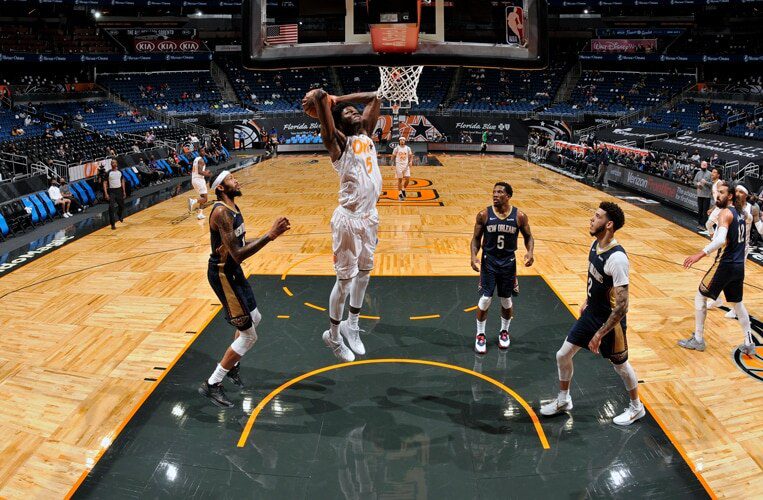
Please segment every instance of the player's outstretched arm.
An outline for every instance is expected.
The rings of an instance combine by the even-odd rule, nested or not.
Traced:
[[[327,93],[321,89],[316,89],[307,93],[303,101],[312,100],[314,106],[321,126],[321,135],[322,141],[330,156],[332,162],[338,160],[342,154],[342,150],[340,144],[344,145],[346,141],[344,134],[337,130],[334,121],[331,110],[331,103]]]
[[[482,210],[477,215],[470,247],[471,257],[471,266],[474,271],[480,272],[480,262],[477,256],[481,246],[481,241],[487,216],[486,211]]]
[[[524,263],[526,267],[530,267],[534,262],[534,238],[531,232],[528,216],[519,210],[518,217],[519,229],[523,236],[525,246],[527,251],[524,257]]]
[[[615,304],[606,322],[599,329],[595,334],[589,344],[589,350],[594,353],[598,354],[602,337],[613,329],[622,319],[628,311],[629,303],[629,298],[628,285],[614,287]]]
[[[219,209],[213,211],[210,217],[211,226],[220,232],[222,241],[222,245],[217,250],[218,254],[222,260],[226,255],[230,255],[235,262],[240,263],[255,254],[271,241],[275,240],[279,236],[290,229],[290,224],[287,218],[283,217],[277,218],[268,232],[256,240],[249,242],[242,246],[240,243],[240,238],[236,236],[233,224],[233,215],[227,210]]]
[[[724,244],[728,233],[728,229],[733,219],[733,216],[730,210],[724,208],[719,215],[717,227],[712,240],[703,250],[686,258],[682,266],[687,269],[700,260],[711,253],[721,248]]]

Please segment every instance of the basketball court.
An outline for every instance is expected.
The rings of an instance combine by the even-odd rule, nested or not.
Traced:
[[[154,194],[161,202],[134,210],[117,232],[92,226],[63,246],[5,274],[0,281],[0,326],[13,334],[0,336],[0,458],[0,497],[23,497],[31,487],[41,497],[112,498],[408,498],[647,497],[652,498],[763,497],[760,405],[763,400],[763,267],[747,263],[744,301],[754,321],[756,356],[742,356],[736,349],[742,337],[738,323],[716,308],[707,313],[705,352],[685,351],[675,344],[694,330],[694,294],[710,260],[684,271],[683,260],[706,245],[708,240],[654,213],[518,157],[440,152],[418,147],[406,201],[399,201],[393,166],[380,161],[384,185],[379,201],[379,244],[360,322],[367,353],[352,363],[338,363],[320,337],[328,327],[328,301],[335,277],[329,224],[337,199],[337,176],[325,151],[264,159],[234,173],[244,195],[235,200],[246,221],[249,242],[265,233],[277,216],[288,216],[292,229],[242,264],[263,317],[256,329],[260,339],[240,364],[244,388],[225,387],[235,407],[219,409],[196,392],[230,343],[233,332],[207,279],[210,238],[209,222],[189,217],[185,192],[178,187]],[[408,108],[419,103],[416,90],[422,66],[464,66],[530,70],[548,64],[545,2],[462,2],[454,15],[442,1],[314,2],[304,15],[338,16],[345,23],[334,33],[317,34],[306,28],[298,44],[269,44],[270,28],[292,15],[263,0],[245,1],[244,65],[255,70],[341,65],[381,66],[379,92],[391,124],[390,151],[397,141]],[[611,422],[630,402],[621,380],[607,361],[584,350],[577,355],[571,392],[575,409],[553,417],[541,417],[539,407],[557,396],[556,354],[585,299],[590,219],[602,200],[620,203],[627,221],[617,237],[630,259],[628,348],[648,415],[633,425],[621,428]],[[520,268],[510,349],[498,350],[499,309],[495,303],[487,320],[488,354],[473,352],[479,277],[471,268],[469,246],[477,213],[492,203],[491,191],[498,180],[512,183],[512,204],[527,213],[535,240],[535,264]]]
[[[183,195],[132,215],[123,231],[98,230],[16,270],[2,279],[2,325],[27,334],[3,338],[3,431],[6,436],[3,495],[20,494],[29,482],[54,496],[64,491],[80,497],[223,496],[249,491],[262,498],[354,498],[364,493],[487,498],[505,495],[508,478],[517,497],[538,490],[576,495],[648,494],[653,496],[754,495],[747,483],[760,473],[755,408],[763,387],[733,361],[739,327],[716,309],[708,315],[708,351],[688,354],[674,344],[693,328],[692,296],[703,271],[684,271],[679,263],[706,239],[623,201],[627,222],[619,237],[632,261],[632,295],[629,316],[629,347],[649,416],[631,427],[617,428],[610,419],[628,403],[620,381],[605,361],[584,351],[578,356],[572,393],[577,405],[570,414],[548,419],[538,416],[538,407],[556,394],[555,353],[584,294],[589,215],[606,194],[519,159],[495,156],[437,155],[442,166],[414,167],[413,177],[426,180],[441,204],[417,206],[413,193],[406,202],[380,205],[381,225],[377,260],[361,321],[368,353],[357,366],[339,366],[321,341],[333,272],[328,224],[334,204],[335,174],[325,156],[281,156],[237,172],[244,195],[238,200],[252,234],[260,234],[280,213],[290,216],[293,230],[244,264],[263,312],[260,341],[243,362],[244,389],[229,391],[237,407],[221,411],[196,394],[196,389],[231,338],[205,277],[209,240],[207,224],[191,219],[171,224],[186,209]],[[522,269],[512,346],[501,354],[491,332],[489,354],[477,360],[472,349],[478,278],[468,264],[468,244],[476,212],[492,201],[489,194],[496,179],[508,179],[515,189],[514,203],[528,214],[536,240],[536,264]],[[760,267],[749,264],[745,296],[754,317],[763,309]],[[497,329],[497,311],[488,319],[488,333]],[[384,187],[395,185],[387,166]]]

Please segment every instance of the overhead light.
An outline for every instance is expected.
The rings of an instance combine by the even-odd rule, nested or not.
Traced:
[[[93,10],[92,13],[95,19],[99,19],[102,15],[102,13],[101,12],[97,10]]]
[[[589,12],[589,11],[588,9],[584,9],[583,13],[586,14],[590,13]]]
[[[203,14],[201,10],[197,10],[195,14],[197,17],[201,17]]]

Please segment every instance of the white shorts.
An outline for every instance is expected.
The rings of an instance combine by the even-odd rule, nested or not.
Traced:
[[[335,209],[331,221],[333,258],[336,275],[340,279],[349,279],[354,277],[360,270],[369,271],[373,269],[374,263],[374,253],[378,240],[377,236],[379,220],[377,211],[360,214],[355,214],[340,206]]]
[[[199,195],[202,195],[207,194],[207,185],[205,179],[196,177],[198,178],[192,178],[192,185]]]
[[[400,165],[396,164],[395,167],[395,174],[396,178],[410,177],[410,168],[408,164],[406,163],[407,164]]]

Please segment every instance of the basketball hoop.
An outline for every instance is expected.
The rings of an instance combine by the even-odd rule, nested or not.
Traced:
[[[393,114],[397,114],[401,108],[410,108],[413,103],[418,104],[417,87],[424,66],[401,66],[389,67],[379,66],[381,84],[377,91],[377,97],[384,101],[382,108],[392,110]]]

